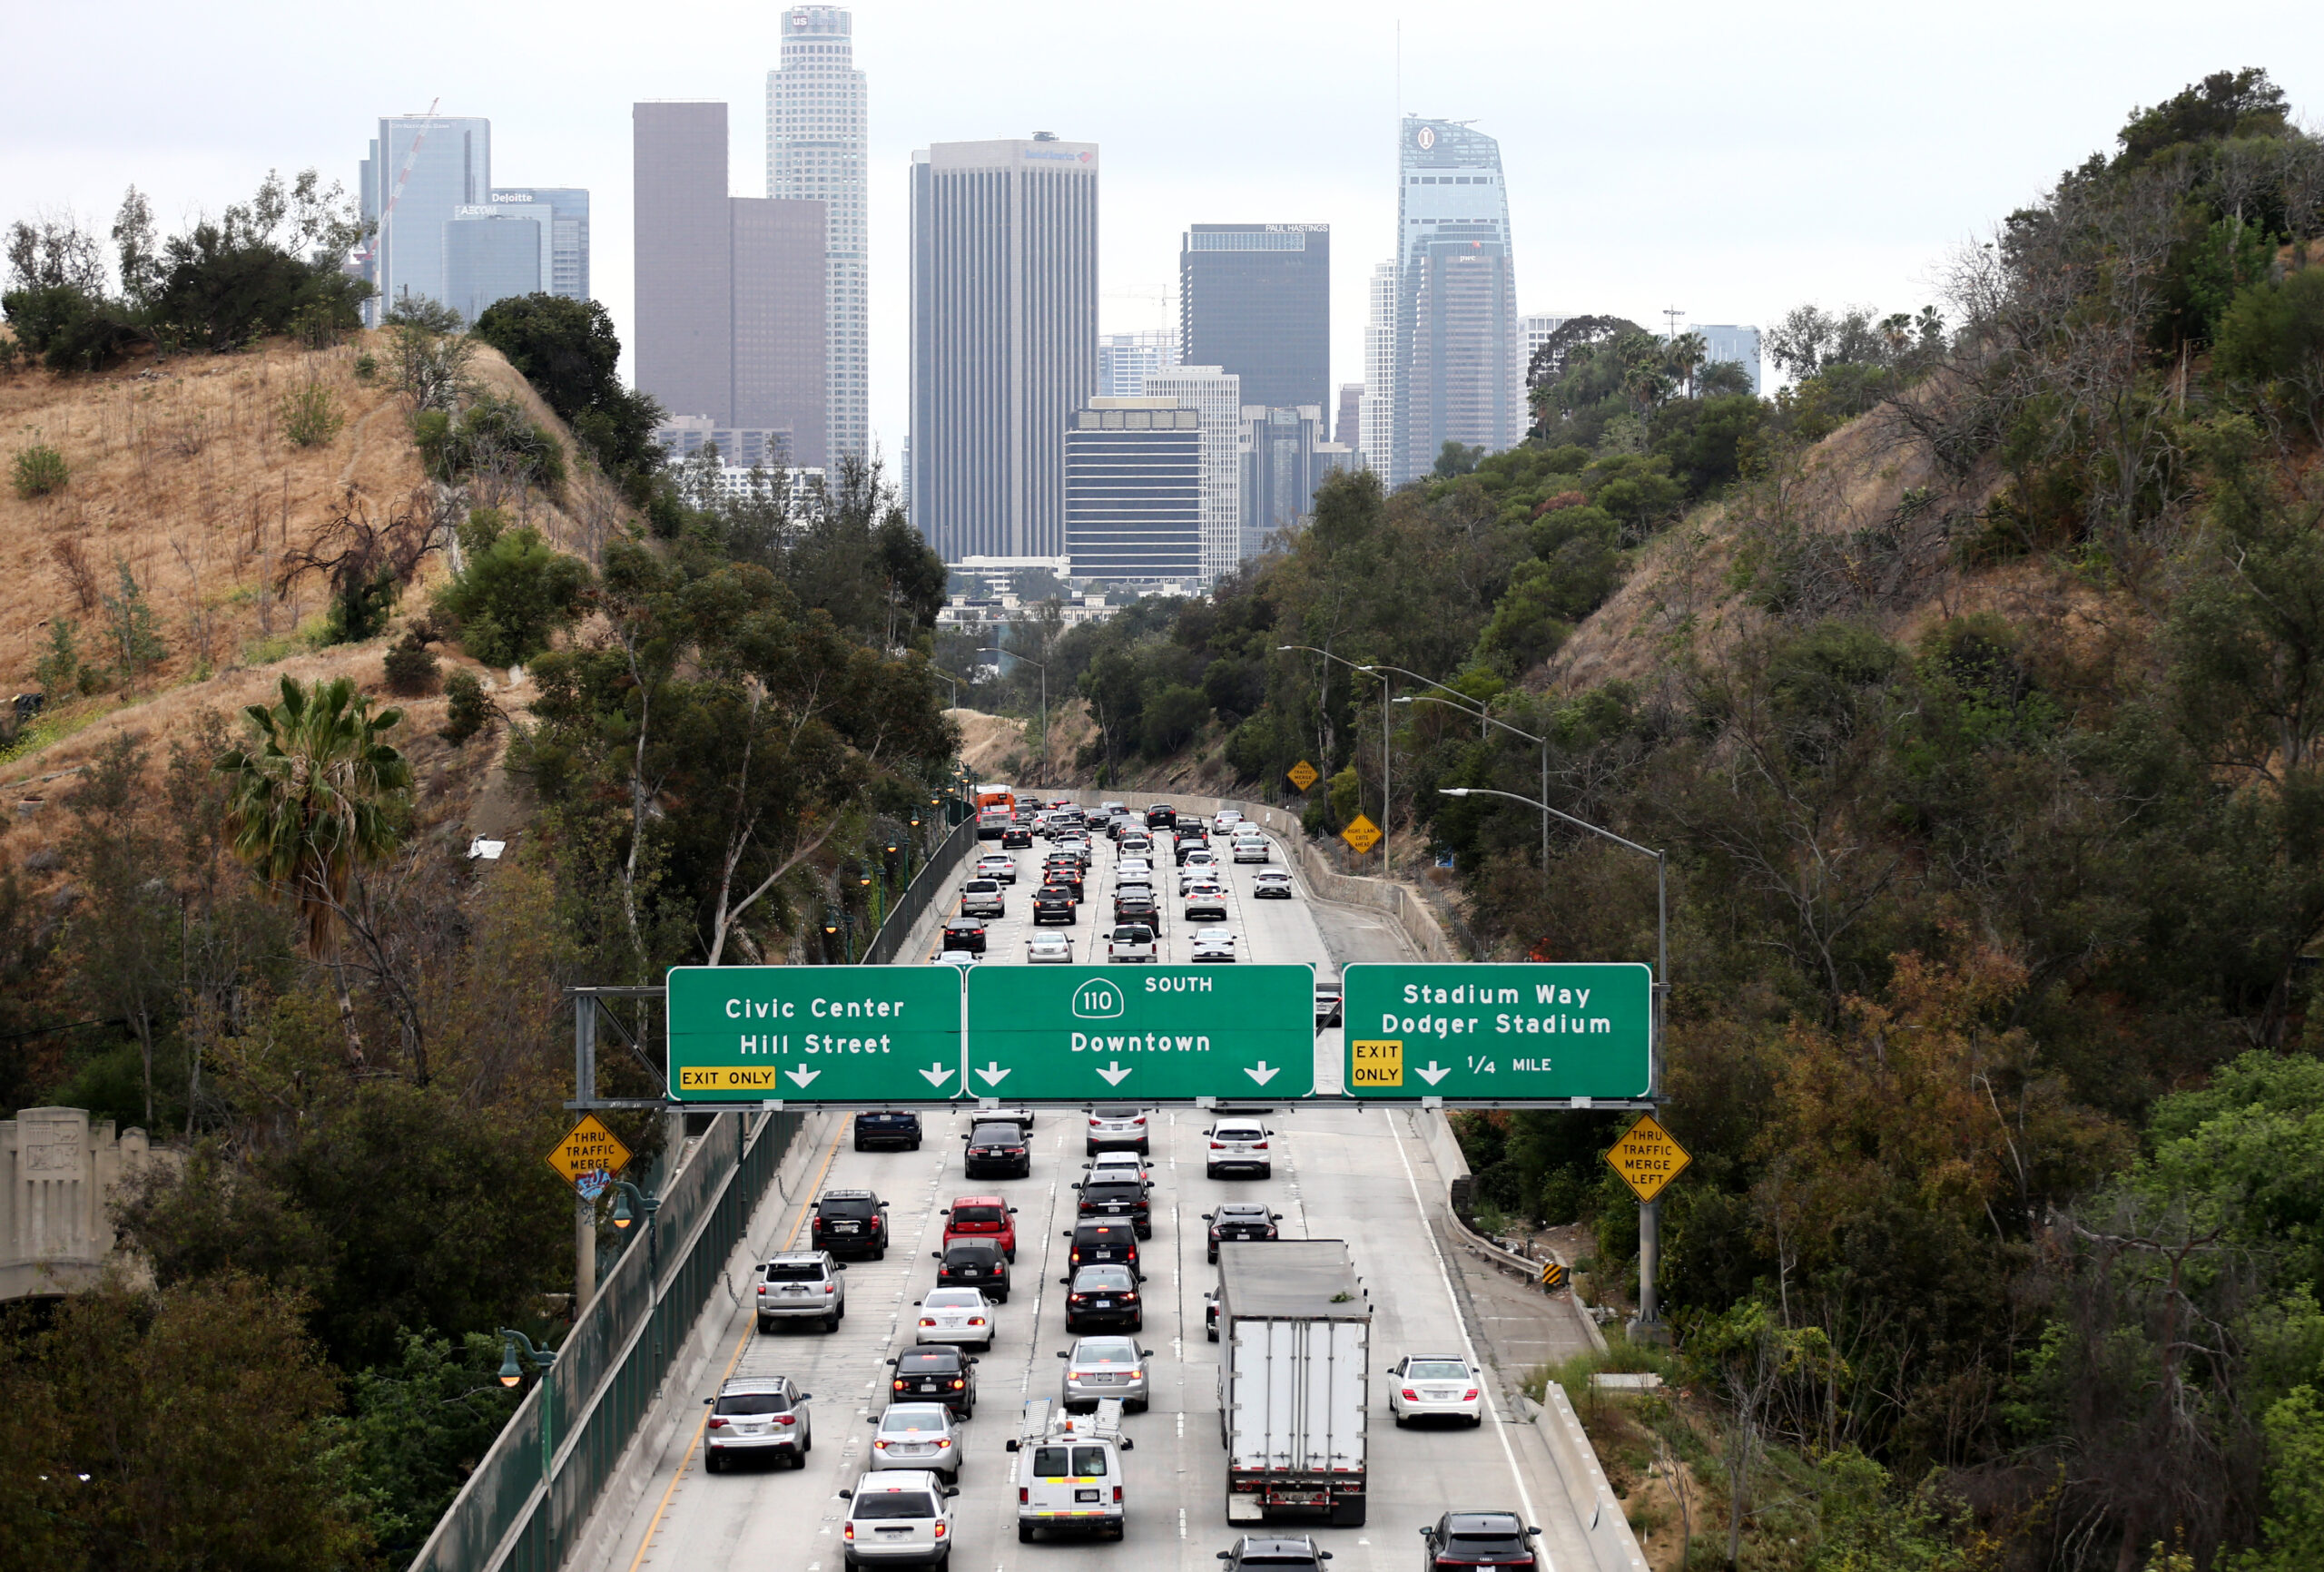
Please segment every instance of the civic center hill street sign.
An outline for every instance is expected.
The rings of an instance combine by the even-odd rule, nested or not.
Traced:
[[[1465,1101],[1640,1098],[1651,1090],[1652,968],[1639,963],[1360,963],[1348,966],[1343,976],[1346,1091],[1357,1098],[1413,1099],[1427,1096]]]
[[[956,968],[867,967],[693,967],[670,968],[667,978],[667,1095],[680,1102],[818,1102],[859,1103],[947,1099],[960,1091],[962,996]]]

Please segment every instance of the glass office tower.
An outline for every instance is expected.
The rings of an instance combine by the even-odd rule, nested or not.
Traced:
[[[1527,423],[1522,393],[1522,338],[1516,300],[1508,199],[1497,142],[1461,122],[1407,117],[1400,127],[1399,247],[1389,484],[1400,485],[1429,473],[1447,440],[1499,452],[1521,440]]]
[[[852,13],[842,5],[794,5],[781,14],[781,66],[767,74],[766,193],[768,198],[820,201],[825,204],[828,417],[832,457],[869,457],[871,447],[868,409],[867,90],[865,74],[852,64]]]
[[[1240,378],[1246,404],[1329,406],[1329,225],[1317,223],[1273,224],[1195,224],[1183,235],[1180,280],[1181,350],[1187,365],[1216,365]]]

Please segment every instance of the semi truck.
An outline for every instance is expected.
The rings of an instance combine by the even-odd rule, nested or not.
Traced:
[[[1227,1459],[1226,1515],[1229,1524],[1261,1522],[1280,1516],[1326,1517],[1335,1526],[1362,1526],[1365,1520],[1370,1305],[1344,1240],[1221,1243],[1217,1297],[1220,1425]]]

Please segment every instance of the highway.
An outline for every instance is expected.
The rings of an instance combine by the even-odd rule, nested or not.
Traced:
[[[1139,1342],[1155,1352],[1152,1409],[1128,1417],[1127,1543],[1017,1539],[1010,1439],[1026,1398],[1055,1395],[1059,1384],[1065,1243],[1082,1164],[1084,1118],[1075,1108],[1039,1111],[1029,1179],[966,1181],[960,1168],[967,1114],[932,1113],[920,1152],[852,1152],[843,1115],[830,1118],[789,1204],[772,1194],[750,1236],[764,1251],[798,1246],[805,1235],[805,1203],[824,1188],[871,1188],[888,1203],[891,1244],[883,1260],[848,1263],[848,1315],[835,1333],[786,1327],[758,1335],[739,1272],[707,1313],[729,1321],[700,1390],[663,1393],[664,1412],[679,1421],[635,1511],[596,1539],[608,1569],[768,1567],[837,1572],[846,1504],[836,1493],[857,1481],[889,1374],[884,1361],[911,1344],[914,1307],[932,1283],[943,1209],[955,1195],[1000,1192],[1019,1211],[1014,1296],[998,1310],[999,1338],[978,1366],[979,1408],[966,1432],[952,1564],[962,1568],[1209,1567],[1244,1529],[1226,1525],[1214,1345],[1204,1337],[1204,1296],[1215,1282],[1199,1215],[1224,1200],[1265,1201],[1283,1214],[1285,1236],[1346,1239],[1374,1309],[1370,1519],[1362,1528],[1282,1523],[1315,1534],[1339,1572],[1411,1565],[1419,1529],[1450,1507],[1515,1509],[1543,1528],[1544,1564],[1585,1568],[1547,1450],[1531,1425],[1516,1422],[1505,1380],[1489,1384],[1494,1415],[1483,1427],[1398,1430],[1388,1417],[1377,1371],[1406,1353],[1476,1353],[1478,1326],[1503,1319],[1439,1242],[1443,1188],[1406,1113],[1312,1107],[1275,1113],[1275,1167],[1269,1181],[1211,1181],[1203,1176],[1205,1113],[1181,1107],[1154,1115],[1155,1235],[1145,1248],[1148,1313]],[[789,1375],[812,1394],[813,1449],[803,1471],[744,1461],[714,1476],[703,1469],[700,1416],[721,1375]],[[1233,928],[1246,960],[1335,965],[1350,958],[1389,958],[1396,937],[1374,919],[1295,899],[1256,901],[1249,893],[1258,865],[1225,866]],[[988,965],[1021,964],[1043,844],[1036,844],[1009,893],[1008,917],[989,923]],[[1075,942],[1077,959],[1103,953],[1114,849],[1100,836]],[[1167,959],[1186,959],[1188,931],[1166,852],[1157,871]],[[1318,1037],[1319,1090],[1339,1086],[1337,1031]]]

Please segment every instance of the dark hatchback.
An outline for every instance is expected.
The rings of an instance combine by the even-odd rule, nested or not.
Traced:
[[[1152,1237],[1151,1209],[1147,1185],[1137,1183],[1115,1184],[1081,1182],[1075,1186],[1079,1193],[1078,1213],[1084,1219],[1095,1218],[1129,1221],[1137,1238],[1144,1239]]]
[[[1086,883],[1084,871],[1078,863],[1069,860],[1062,861],[1052,861],[1045,865],[1043,875],[1044,885],[1060,887],[1068,890],[1077,902],[1085,899]]]
[[[1142,1329],[1142,1306],[1136,1274],[1127,1266],[1115,1264],[1084,1266],[1069,1277],[1059,1281],[1069,1288],[1065,1308],[1065,1322],[1068,1332],[1123,1329],[1134,1331]]]
[[[864,1190],[837,1190],[825,1192],[817,1201],[812,1223],[812,1246],[840,1254],[864,1254],[875,1259],[882,1258],[889,1240],[884,1204],[872,1192]]]
[[[1060,885],[1048,884],[1039,889],[1033,900],[1033,921],[1036,926],[1054,922],[1074,925],[1078,924],[1078,903],[1072,889]]]
[[[1071,1241],[1068,1263],[1075,1269],[1093,1264],[1114,1263],[1128,1265],[1135,1273],[1139,1268],[1139,1254],[1136,1229],[1128,1222],[1084,1220],[1064,1235]]]
[[[931,1253],[940,1263],[936,1284],[940,1287],[980,1289],[989,1299],[1005,1303],[1009,1296],[1009,1265],[1001,1247],[995,1242],[980,1240],[956,1240],[942,1251]]]
[[[964,1174],[969,1177],[1029,1177],[1031,1167],[1029,1147],[1021,1126],[1018,1123],[978,1123],[965,1137]]]
[[[1539,1568],[1541,1565],[1534,1547],[1534,1537],[1541,1531],[1512,1513],[1484,1511],[1446,1512],[1435,1524],[1419,1530],[1424,1541],[1424,1567],[1516,1567]]]
[[[892,1400],[942,1402],[957,1419],[970,1418],[975,1405],[975,1359],[950,1346],[918,1345],[887,1361],[896,1371],[891,1380]]]
[[[1119,886],[1115,899],[1115,919],[1117,922],[1137,920],[1152,922],[1159,917],[1158,907],[1151,888],[1140,885]]]
[[[1231,1550],[1217,1552],[1217,1558],[1226,1564],[1226,1572],[1241,1572],[1242,1568],[1265,1567],[1279,1572],[1320,1572],[1321,1564],[1333,1558],[1331,1551],[1319,1549],[1312,1538],[1305,1536],[1246,1536]]]
[[[1207,1239],[1207,1260],[1214,1264],[1217,1262],[1220,1243],[1229,1241],[1266,1241],[1278,1239],[1280,1214],[1272,1213],[1265,1205],[1240,1204],[1223,1204],[1215,1213],[1203,1214],[1209,1225]]]

